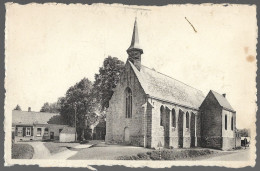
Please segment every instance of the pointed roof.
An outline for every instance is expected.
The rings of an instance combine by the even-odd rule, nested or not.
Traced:
[[[234,110],[226,98],[227,97],[225,97],[222,95],[212,90],[209,91],[212,92],[212,93],[222,108],[223,106],[224,109],[231,110],[232,112],[236,112]]]
[[[160,100],[186,107],[198,110],[203,101],[205,97],[201,91],[188,85],[168,76],[147,67],[142,65],[140,71],[138,71],[134,65],[129,61],[128,61],[144,91],[147,94],[151,97]]]
[[[131,44],[129,48],[127,49],[127,53],[128,52],[135,49],[140,51],[142,55],[143,51],[139,43],[139,37],[138,32],[137,19],[135,19],[134,27],[133,32]]]

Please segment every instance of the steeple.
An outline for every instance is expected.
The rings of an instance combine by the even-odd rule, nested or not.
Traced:
[[[134,27],[133,31],[132,40],[130,46],[127,50],[127,52],[129,56],[128,55],[128,60],[132,62],[136,67],[139,71],[141,68],[141,54],[143,54],[143,51],[139,43],[139,39],[137,23],[137,19],[135,19]]]

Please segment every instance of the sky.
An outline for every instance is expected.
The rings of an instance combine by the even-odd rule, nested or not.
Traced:
[[[256,108],[256,47],[257,39],[256,6],[232,5],[227,6],[206,4],[202,5],[173,5],[157,7],[153,6],[126,6],[118,4],[111,5],[99,4],[89,5],[73,4],[69,5],[59,4],[31,4],[23,5],[8,3],[6,7],[6,34],[5,55],[6,76],[5,83],[6,93],[5,110],[7,115],[18,103],[24,111],[29,107],[38,112],[45,102],[55,102],[59,97],[64,96],[68,88],[85,77],[94,82],[94,76],[102,65],[104,58],[110,55],[126,62],[127,58],[126,50],[130,45],[135,17],[137,17],[140,43],[143,49],[142,64],[199,89],[206,96],[210,89],[222,94],[227,93],[226,97],[237,113],[237,128],[248,128],[255,122]],[[193,31],[192,24],[197,32]],[[189,19],[190,25],[185,18]]]

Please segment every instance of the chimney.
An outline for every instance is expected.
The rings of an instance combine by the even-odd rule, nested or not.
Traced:
[[[226,93],[222,94],[224,96],[222,97],[226,97]]]
[[[28,112],[31,112],[31,107],[28,107]]]

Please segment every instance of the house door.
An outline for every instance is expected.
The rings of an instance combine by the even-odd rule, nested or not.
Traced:
[[[124,140],[125,142],[129,142],[130,140],[130,136],[129,129],[127,126],[124,131]]]
[[[54,132],[50,132],[50,139],[53,140],[54,140]]]

